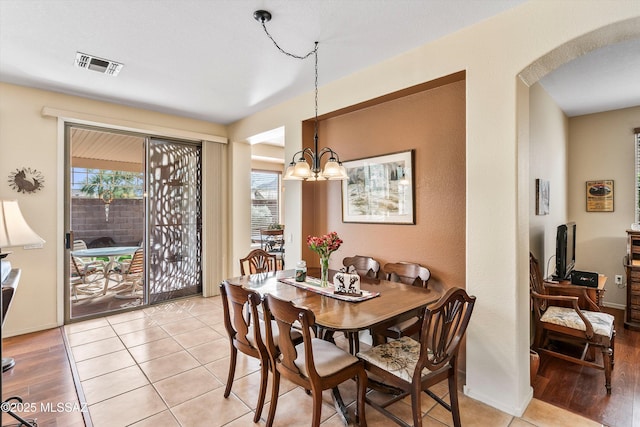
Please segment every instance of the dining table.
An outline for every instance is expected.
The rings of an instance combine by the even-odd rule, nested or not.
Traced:
[[[112,246],[110,247],[105,247],[82,249],[70,251],[72,256],[80,258],[88,258],[107,257],[109,261],[106,264],[104,270],[105,282],[102,294],[106,294],[108,287],[109,280],[113,280],[119,283],[119,281],[111,278],[111,273],[116,272],[119,265],[117,258],[128,255],[133,255],[140,246]]]
[[[434,289],[424,288],[386,280],[361,277],[360,287],[364,296],[355,299],[333,294],[333,286],[330,282],[329,287],[314,289],[314,284],[319,282],[313,278],[319,278],[320,268],[309,268],[306,282],[302,284],[295,284],[295,270],[286,270],[248,275],[225,279],[227,283],[244,287],[256,291],[261,295],[270,294],[310,309],[315,314],[316,330],[320,337],[332,341],[335,332],[345,333],[349,339],[349,351],[355,355],[359,347],[359,332],[369,330],[413,316],[425,307],[438,301],[442,294]],[[346,408],[337,389],[333,391],[334,401],[336,408],[346,424],[349,422]],[[329,270],[329,277],[332,278],[337,271]]]

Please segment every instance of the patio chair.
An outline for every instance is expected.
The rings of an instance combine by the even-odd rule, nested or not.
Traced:
[[[91,295],[95,295],[103,291],[106,284],[105,267],[105,263],[99,260],[86,262],[83,259],[70,255],[70,282],[72,294],[77,301],[78,294]]]
[[[121,263],[122,273],[122,277],[121,284],[129,285],[129,289],[120,291],[115,295],[119,298],[142,298],[143,285],[144,279],[144,248],[139,248],[134,253],[130,261],[124,261]]]

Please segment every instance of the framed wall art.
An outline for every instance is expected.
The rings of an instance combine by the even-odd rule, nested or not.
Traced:
[[[586,208],[587,212],[614,212],[614,180],[600,180],[598,181],[586,181]]]
[[[549,215],[549,181],[542,179],[536,179],[536,215]]]
[[[414,150],[343,162],[349,179],[343,181],[342,193],[343,222],[350,223],[415,224],[414,178],[413,174]]]

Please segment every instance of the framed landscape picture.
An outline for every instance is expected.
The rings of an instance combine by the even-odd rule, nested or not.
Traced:
[[[407,151],[343,162],[349,178],[343,181],[342,192],[343,222],[369,223],[406,224],[415,224],[414,178],[413,173],[414,150]]]

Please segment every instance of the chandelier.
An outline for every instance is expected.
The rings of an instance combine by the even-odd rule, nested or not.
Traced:
[[[318,148],[318,42],[316,41],[312,50],[304,56],[295,55],[282,49],[269,33],[266,27],[266,22],[270,21],[272,16],[270,12],[263,10],[256,10],[253,15],[255,20],[261,23],[266,34],[271,40],[279,51],[288,56],[298,59],[303,60],[313,55],[315,60],[315,80],[314,84],[315,92],[314,140],[314,149],[306,148],[295,153],[283,176],[283,180],[305,180],[309,181],[332,180],[343,180],[348,178],[344,167],[340,161],[337,153],[329,147],[323,147],[320,151]],[[321,158],[326,155],[329,155],[323,169],[321,166]]]

